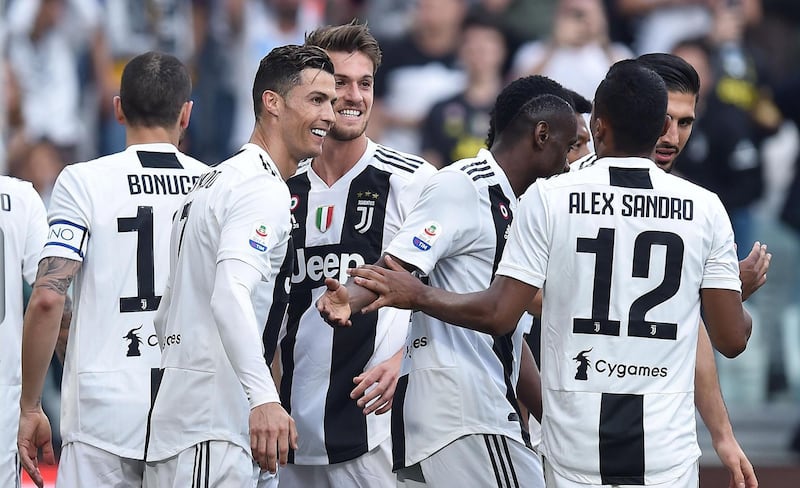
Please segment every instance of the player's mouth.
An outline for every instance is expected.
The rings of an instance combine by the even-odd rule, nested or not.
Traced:
[[[676,148],[672,147],[657,147],[655,151],[655,157],[656,163],[661,164],[668,164],[672,162],[677,155],[678,152]]]
[[[340,116],[347,118],[357,118],[361,116],[363,112],[359,110],[358,110],[350,108],[346,109],[343,109],[337,112]]]
[[[312,128],[311,131],[316,136],[324,138],[327,135],[328,131],[320,128]]]

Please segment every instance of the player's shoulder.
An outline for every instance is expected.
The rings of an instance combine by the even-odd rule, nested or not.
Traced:
[[[189,155],[182,152],[177,152],[176,154],[180,163],[184,169],[191,171],[200,173],[208,171],[211,167],[209,165]]]
[[[249,142],[243,146],[240,150],[209,170],[227,173],[227,178],[234,178],[233,175],[238,175],[238,179],[257,180],[264,184],[264,182],[275,183],[283,185],[283,180],[275,164],[270,157],[268,153],[258,146]]]
[[[397,150],[381,144],[373,143],[370,141],[368,149],[372,151],[371,164],[385,171],[404,179],[410,180],[418,178],[425,178],[429,177],[436,172],[436,168],[420,156],[415,155]]]
[[[25,194],[32,192],[36,193],[34,188],[31,182],[7,175],[0,175],[0,191],[7,193],[11,192]]]

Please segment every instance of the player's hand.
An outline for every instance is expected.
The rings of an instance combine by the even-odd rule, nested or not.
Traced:
[[[254,459],[262,469],[273,473],[277,473],[277,462],[284,466],[287,462],[289,449],[297,449],[297,433],[294,421],[279,403],[273,402],[260,405],[251,409],[249,420],[251,450]]]
[[[324,281],[327,288],[325,293],[319,298],[316,304],[317,308],[325,322],[332,326],[351,326],[352,322],[350,321],[351,311],[349,301],[349,293],[346,287],[341,285],[336,279],[328,278]]]
[[[357,405],[362,408],[365,416],[373,412],[379,415],[389,412],[391,408],[400,370],[402,359],[402,351],[385,361],[355,377],[353,381],[357,386],[352,390],[350,397],[357,400]]]
[[[767,272],[770,265],[772,254],[767,252],[767,246],[757,241],[746,258],[739,262],[739,273],[742,286],[742,301],[746,300],[766,282],[767,278]]]
[[[729,488],[758,488],[758,482],[752,465],[736,440],[732,435],[714,444],[713,446],[719,458],[729,471],[730,475],[730,479]]]
[[[414,309],[416,305],[416,300],[423,292],[425,285],[405,269],[390,256],[386,255],[384,259],[387,268],[373,265],[363,265],[357,268],[348,269],[348,274],[353,277],[356,284],[378,295],[377,299],[360,311],[365,314],[387,306],[403,309]]]
[[[17,445],[22,466],[34,482],[39,488],[43,487],[44,481],[39,469],[38,448],[42,448],[43,461],[48,464],[55,464],[55,457],[53,449],[50,422],[40,406],[30,410],[22,410],[20,414],[19,427]]]

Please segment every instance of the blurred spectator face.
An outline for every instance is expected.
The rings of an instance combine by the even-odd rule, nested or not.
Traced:
[[[42,0],[40,6],[35,22],[35,26],[34,30],[40,32],[46,31],[55,27],[63,16],[64,6],[64,0]]]
[[[417,0],[413,25],[416,30],[437,29],[450,29],[461,24],[466,12],[466,0]]]
[[[374,98],[374,66],[369,57],[358,51],[351,53],[339,51],[329,51],[328,53],[334,64],[337,100],[334,105],[336,121],[327,136],[339,141],[346,141],[355,139],[364,133],[370,116]]]
[[[476,73],[484,71],[488,73],[499,73],[505,59],[507,52],[505,40],[501,32],[489,26],[471,25],[464,30],[459,53],[460,59],[468,73]]]
[[[37,192],[45,199],[48,197],[57,177],[62,169],[64,168],[64,164],[56,148],[50,142],[37,142],[30,148],[26,158],[23,161],[18,173],[19,177],[32,183]]]
[[[589,154],[590,153],[589,142],[591,137],[584,115],[576,112],[577,131],[576,142],[571,146],[567,156],[568,163],[571,163]]]
[[[560,43],[569,46],[577,47],[607,38],[607,23],[603,6],[601,0],[561,0],[558,7],[554,24],[554,37],[559,39]]]

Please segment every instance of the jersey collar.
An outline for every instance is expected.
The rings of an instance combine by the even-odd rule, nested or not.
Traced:
[[[648,168],[658,169],[658,166],[651,159],[639,157],[606,157],[602,158],[599,158],[594,161],[593,165],[599,165],[619,167],[638,168]]]
[[[482,147],[478,152],[476,158],[479,160],[486,160],[492,168],[503,191],[507,195],[514,195],[518,198],[522,195],[516,195],[505,173],[500,165],[496,161],[490,151]]]
[[[137,151],[159,152],[170,153],[176,153],[180,151],[171,143],[144,143],[142,144],[134,144],[127,147],[126,151],[136,152]]]
[[[243,145],[240,151],[256,152],[259,156],[260,163],[265,166],[264,169],[272,173],[282,180],[283,180],[282,176],[277,166],[268,153],[259,145],[247,142]]]

